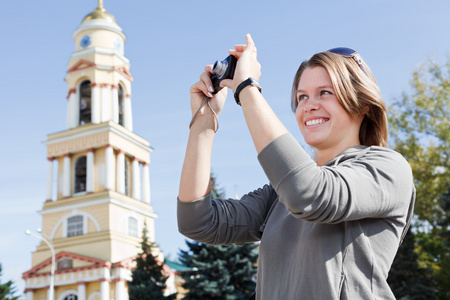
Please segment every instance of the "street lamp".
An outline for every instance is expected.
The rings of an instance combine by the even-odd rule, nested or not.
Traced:
[[[52,258],[51,272],[50,281],[50,286],[48,296],[48,300],[54,300],[54,283],[55,263],[55,252],[52,243],[46,238],[42,236],[43,235],[42,231],[39,227],[37,230],[41,235],[38,235],[28,230],[25,231],[26,234],[32,236],[41,240],[45,242],[49,248],[51,252]]]

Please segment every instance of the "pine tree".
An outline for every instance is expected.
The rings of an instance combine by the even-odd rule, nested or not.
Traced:
[[[248,299],[253,294],[256,285],[254,279],[256,268],[255,266],[257,258],[256,250],[256,244],[247,244],[242,246],[232,245],[225,246],[223,245],[216,246],[195,242],[186,241],[189,250],[185,251],[181,250],[180,257],[180,261],[186,266],[192,268],[192,271],[183,272],[182,276],[185,281],[182,287],[189,291],[183,299],[189,300],[200,299],[225,299],[229,300],[238,299]],[[223,198],[225,193],[217,188],[214,176],[211,177],[211,193],[213,198]]]
[[[129,300],[144,300],[175,299],[177,294],[173,294],[168,296],[164,296],[164,291],[166,287],[165,283],[168,278],[164,273],[163,266],[163,262],[158,261],[152,253],[152,250],[156,247],[154,243],[148,240],[148,232],[145,225],[143,230],[141,246],[142,251],[136,259],[136,267],[132,274],[132,281],[128,283],[129,295]]]
[[[13,282],[11,281],[9,281],[3,284],[0,279],[0,300],[15,300],[19,298],[15,296],[14,297],[15,290],[13,286]],[[0,263],[0,278],[2,275],[2,267]]]
[[[395,258],[387,280],[396,298],[402,300],[431,300],[436,299],[435,292],[432,287],[432,283],[430,277],[430,271],[424,268],[420,268],[418,262],[418,255],[414,252],[415,246],[415,234],[410,230],[409,230]]]

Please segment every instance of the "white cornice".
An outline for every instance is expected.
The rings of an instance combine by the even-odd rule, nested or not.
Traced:
[[[107,131],[111,131],[115,133],[121,137],[146,150],[152,153],[152,148],[148,145],[145,144],[130,136],[130,135],[123,132],[114,127],[110,126],[102,127],[80,132],[74,134],[70,134],[62,137],[49,140],[44,142],[44,145],[48,146],[53,144],[67,141],[99,133]]]
[[[123,55],[117,51],[112,49],[105,48],[99,47],[91,47],[93,48],[89,48],[76,52],[75,52],[71,55],[71,59],[72,59],[88,55],[93,53],[96,54],[100,54],[109,55],[113,56],[114,55],[121,59],[125,64],[129,65],[130,63],[128,59]]]
[[[125,42],[126,38],[126,37],[122,30],[117,24],[106,21],[102,19],[93,19],[84,22],[77,28],[73,35],[74,40],[79,33],[80,33],[86,30],[97,29],[109,30],[114,32],[120,35],[124,40]]]
[[[102,198],[89,201],[61,206],[38,211],[39,215],[44,215],[56,213],[60,212],[88,207],[96,205],[110,203],[122,207],[131,211],[136,211],[148,217],[155,218],[159,217],[155,213],[142,210],[143,209],[139,207],[131,204],[128,204],[113,198]]]

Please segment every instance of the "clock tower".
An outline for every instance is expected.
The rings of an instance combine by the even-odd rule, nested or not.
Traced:
[[[63,131],[48,135],[46,143],[48,163],[46,200],[40,213],[42,217],[42,235],[53,245],[55,254],[54,300],[117,300],[128,299],[126,282],[130,280],[133,260],[140,250],[141,234],[145,225],[148,232],[150,241],[154,241],[154,220],[156,216],[151,207],[149,169],[151,148],[149,142],[133,132],[131,85],[133,78],[129,70],[130,66],[129,60],[124,56],[124,45],[126,37],[113,16],[106,11],[101,0],[96,9],[85,17],[74,33],[75,51],[70,57],[65,80],[68,86],[67,103],[67,128]],[[27,300],[37,300],[46,299],[50,289],[52,256],[49,248],[43,241],[32,254],[32,268],[23,274],[26,285]]]

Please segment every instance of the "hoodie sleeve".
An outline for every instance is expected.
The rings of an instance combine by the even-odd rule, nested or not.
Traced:
[[[264,187],[248,194],[244,195],[240,200],[230,199],[211,199],[211,195],[209,194],[202,198],[192,202],[182,202],[178,200],[177,209],[178,226],[179,232],[187,237],[199,242],[218,245],[231,244],[241,244],[258,241],[260,240],[262,233],[260,229],[264,222],[269,211],[277,196],[273,189],[270,185],[265,185]]]
[[[414,197],[414,188],[411,168],[404,158],[396,152],[382,147],[369,147],[363,150],[352,158],[334,165],[318,167],[315,163],[290,134],[285,134],[272,142],[263,149],[258,156],[260,163],[279,197],[279,201],[283,203],[294,217],[314,222],[333,223],[369,218],[377,218],[400,217],[406,214]]]

